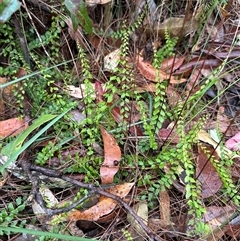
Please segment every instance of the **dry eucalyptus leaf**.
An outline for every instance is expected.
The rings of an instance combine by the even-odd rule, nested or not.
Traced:
[[[72,85],[67,85],[65,89],[65,90],[69,95],[78,99],[81,99],[89,95],[90,95],[94,98],[96,97],[94,92],[90,93],[88,93],[86,92],[86,88],[85,84],[80,84],[80,87],[76,87]],[[94,84],[91,84],[93,89],[94,91]]]
[[[203,215],[204,222],[208,223],[211,229],[211,232],[207,238],[207,241],[214,240],[219,240],[224,234],[228,227],[224,227],[221,229],[218,228],[229,219],[234,212],[234,209],[230,206],[221,206],[223,207],[217,206],[209,206],[211,207],[207,207],[206,210],[207,212],[204,214]]]
[[[174,77],[176,76],[171,76],[163,71],[162,70],[158,70],[158,71],[149,63],[144,61],[143,58],[144,57],[138,56],[136,58],[137,63],[137,67],[139,71],[145,78],[154,82],[161,82],[168,79],[171,84],[178,84],[186,82],[187,80],[183,78],[179,79],[179,80]]]
[[[29,124],[25,122],[24,119],[16,118],[11,118],[13,119],[3,120],[5,121],[0,121],[0,138],[4,138],[8,136],[15,136],[19,134],[23,131],[27,129],[28,125]]]
[[[207,198],[212,196],[221,188],[222,184],[222,182],[217,171],[209,160],[208,155],[209,155],[213,152],[212,156],[215,160],[219,160],[219,157],[212,147],[208,145],[206,145],[200,144],[202,145],[198,145],[198,154],[196,168],[196,177],[197,175],[199,181],[201,182],[202,190],[201,194],[202,198]]]
[[[148,207],[146,202],[143,201],[138,203],[133,206],[133,209],[136,213],[142,220],[147,226],[148,220]],[[142,236],[145,236],[146,234],[145,232],[132,215],[128,213],[127,216],[127,220],[130,224],[131,226],[136,232]]]
[[[153,31],[157,32],[160,37],[164,39],[165,37],[165,30],[167,29],[170,34],[171,37],[177,37],[184,36],[192,32],[193,31],[197,30],[198,25],[198,21],[192,18],[192,19],[179,18],[175,17],[172,17],[165,20],[165,21],[159,24],[156,24]]]
[[[110,213],[115,209],[117,205],[117,201],[114,200],[110,198],[104,196],[100,196],[99,201],[97,204],[88,209],[84,211],[80,211],[76,210],[70,213],[68,217],[69,220],[74,221],[80,220],[97,221],[99,220],[99,218]],[[117,185],[106,190],[108,192],[115,195],[121,197],[119,198],[124,198],[130,191],[134,184],[135,183],[123,183],[125,184]]]
[[[160,191],[159,194],[159,202],[160,216],[161,220],[162,220],[166,223],[171,224],[170,217],[171,217],[170,212],[170,198],[168,192],[168,190],[164,190],[166,191]]]
[[[98,5],[96,4],[103,5],[111,2],[114,0],[86,0],[85,2],[87,6],[93,6]]]
[[[217,142],[215,142],[207,132],[203,130],[201,130],[198,132],[197,139],[201,141],[209,144],[213,146],[213,148],[215,148],[217,153],[219,157],[221,157],[221,153],[222,151],[220,147]],[[223,148],[226,156],[227,153],[229,157],[232,158],[239,158],[240,156],[236,154],[235,154],[227,148],[223,147],[225,148]]]
[[[106,56],[104,58],[104,69],[105,71],[109,71],[110,72],[115,70],[118,64],[120,57],[121,50],[119,49],[117,49],[113,51]]]
[[[100,126],[100,128],[103,140],[104,146],[104,161],[102,164],[100,169],[100,173],[102,184],[106,184],[113,183],[113,179],[115,174],[118,173],[121,156],[121,151],[114,137],[107,132],[104,128]]]

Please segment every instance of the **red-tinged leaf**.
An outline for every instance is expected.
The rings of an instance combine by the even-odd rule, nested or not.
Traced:
[[[140,56],[137,56],[136,60],[137,62],[137,67],[140,72],[146,79],[156,82],[160,82],[164,80],[169,80],[171,84],[178,84],[186,82],[187,80],[182,78],[178,80],[174,76],[170,76],[170,75],[161,70],[158,70],[158,73],[157,72],[157,70],[149,63],[142,60],[144,59]],[[158,77],[157,78],[157,73],[158,75]]]
[[[202,198],[205,198],[213,196],[221,187],[222,186],[222,182],[216,170],[213,166],[209,160],[208,155],[210,155],[214,150],[212,146],[202,144],[198,146],[198,154],[196,170],[196,175],[198,178],[202,185],[202,192],[201,194]],[[214,151],[212,158],[219,160],[219,155],[215,152]]]
[[[205,57],[195,57],[190,60],[191,61],[186,61],[186,63],[182,64],[182,65],[179,69],[174,72],[174,75],[188,74],[194,69],[212,69],[218,67],[223,62],[219,59],[215,59],[217,58],[212,59],[208,59]]]
[[[116,122],[119,123],[123,121],[121,116],[119,107],[116,106],[112,108],[111,113]],[[134,134],[132,135],[142,136],[143,134],[141,130],[138,126],[130,126],[129,129],[130,133]],[[139,119],[138,117],[138,120],[136,115],[136,118],[132,118],[132,120],[126,119],[126,118],[123,120],[130,124],[131,122],[131,124],[138,121]],[[134,114],[131,115],[131,116],[132,117]]]
[[[101,125],[100,128],[103,140],[104,146],[104,161],[100,169],[100,173],[102,184],[106,184],[113,183],[113,179],[115,174],[118,173],[121,156],[121,151],[116,141],[113,136],[108,133]]]
[[[180,68],[180,67],[183,63],[185,59],[185,57],[175,58],[177,57],[170,57],[164,60],[163,61],[161,65],[161,70],[162,70],[167,73],[170,74],[172,72],[173,72],[179,68]]]
[[[18,78],[20,78],[26,75],[27,75],[27,71],[22,67],[20,67],[16,75],[14,75]]]
[[[82,220],[95,221],[99,220],[99,218],[110,213],[115,209],[117,205],[117,201],[114,200],[110,198],[104,196],[100,196],[99,201],[97,204],[88,209],[84,211],[80,211],[76,210],[70,213],[71,214],[67,218],[72,221]],[[117,185],[106,190],[108,192],[117,196],[121,198],[124,198],[130,191],[134,183],[123,183],[125,184]]]
[[[166,91],[168,102],[171,107],[175,107],[179,102],[179,101],[181,98],[180,94],[175,90],[177,89],[172,86],[170,84],[166,89]]]
[[[189,80],[186,87],[187,87],[187,90],[192,94],[193,94],[197,91],[198,91],[200,87],[196,87],[196,84],[197,86],[199,80],[202,76],[201,71],[200,69],[193,69],[193,70],[189,78]]]
[[[72,20],[70,18],[66,18],[66,20],[65,21],[68,26],[68,32],[71,38],[77,42],[80,43],[80,44],[83,49],[86,49],[86,45],[82,37],[83,36],[82,33],[82,29],[78,24],[78,26],[76,30],[74,29]]]
[[[159,194],[159,205],[160,203],[159,207],[160,215],[161,220],[162,220],[166,223],[168,222],[169,225],[171,225],[171,220],[170,222],[171,218],[170,205],[170,197],[168,191],[169,190],[164,190],[166,191],[160,191]]]
[[[162,141],[168,141],[173,144],[175,144],[179,143],[179,138],[176,133],[177,132],[170,130],[172,129],[165,129],[163,128],[159,130],[158,135],[159,139]]]
[[[238,151],[240,150],[240,132],[238,133],[231,138],[227,141],[226,140],[226,144],[225,144],[227,148],[231,150]]]
[[[97,103],[103,101],[103,98],[104,92],[102,84],[98,81],[95,81],[94,86],[96,95],[96,99]]]
[[[24,130],[28,127],[28,125],[24,120],[17,118],[13,118],[11,119],[10,119],[3,121],[0,122],[0,137],[3,138],[7,137],[8,136],[15,136],[22,132]]]
[[[234,209],[230,206],[211,206],[206,208],[207,213],[204,213],[203,218],[204,222],[208,224],[211,230],[211,231],[206,239],[207,240],[222,240],[221,238],[225,233],[227,230],[229,226],[223,226],[220,230],[219,228],[220,226],[229,221],[229,219],[234,212]]]
[[[226,234],[235,239],[232,240],[240,240],[240,224],[238,225],[230,225],[230,227],[226,232]]]

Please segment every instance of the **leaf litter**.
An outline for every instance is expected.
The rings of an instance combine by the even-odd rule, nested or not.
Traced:
[[[212,41],[207,47],[200,48],[201,42],[197,42],[195,46],[191,46],[194,50],[192,54],[188,54],[176,52],[175,56],[164,59],[159,69],[154,68],[151,61],[147,61],[139,54],[126,60],[136,62],[137,74],[141,83],[134,86],[138,93],[151,94],[156,93],[156,85],[158,81],[168,80],[168,85],[166,89],[166,98],[171,108],[175,108],[179,102],[187,96],[195,93],[201,88],[201,80],[221,65],[225,57],[234,62],[239,56],[239,47],[235,46],[231,49],[231,43],[222,44],[227,37],[226,29],[220,24],[215,24],[211,17],[207,24],[206,32]],[[122,180],[122,184],[114,183],[114,179],[120,181],[115,175],[121,175],[121,169],[125,163],[122,159],[126,155],[126,151],[116,140],[114,134],[110,134],[103,126],[99,126],[104,150],[103,161],[99,167],[99,176],[101,180],[101,185],[113,186],[104,190],[108,193],[115,195],[125,202],[133,203],[132,208],[145,225],[141,225],[132,214],[125,215],[130,225],[129,232],[134,236],[133,228],[143,240],[147,240],[149,235],[143,227],[148,226],[166,240],[178,239],[185,238],[187,213],[182,213],[176,209],[184,210],[185,206],[184,199],[181,207],[182,200],[172,188],[164,191],[160,191],[158,197],[155,193],[158,202],[156,206],[158,215],[152,215],[149,211],[147,202],[139,201],[136,197],[135,182],[125,182],[126,178]],[[212,153],[213,157],[220,162],[222,149],[229,156],[238,162],[240,156],[233,151],[239,151],[239,126],[229,132],[229,127],[232,123],[230,117],[225,114],[232,112],[219,105],[211,106],[217,110],[214,117],[203,130],[198,132],[197,141],[196,171],[195,176],[201,183],[201,199],[210,199],[203,218],[205,223],[209,225],[213,235],[206,240],[222,240],[227,235],[236,238],[240,235],[238,231],[239,223],[231,223],[220,230],[215,231],[220,227],[236,212],[232,206],[216,206],[211,203],[210,198],[216,198],[222,186],[221,179],[209,159],[208,153]],[[109,52],[109,42],[114,43],[113,37],[108,37],[108,43],[103,43],[101,38],[91,34],[91,22],[84,30],[79,26],[75,29],[73,19],[67,18],[68,31],[71,38],[79,43],[85,50],[89,51],[83,32],[87,32],[86,37],[99,53],[103,53],[103,74],[110,75],[117,67],[120,60],[118,43],[111,45],[116,49]],[[102,195],[92,194],[97,200],[95,204],[81,210],[68,211],[68,219],[74,221],[85,220],[97,222],[101,220],[114,221],[116,210],[120,210],[119,200]],[[199,18],[188,17],[184,18],[168,17],[160,24],[152,25],[152,31],[164,40],[166,26],[172,36],[192,36],[199,25]],[[97,79],[96,83],[91,83],[95,93],[84,93],[85,85],[81,83],[77,86],[71,85],[65,85],[64,90],[68,95],[78,99],[84,99],[89,94],[98,103],[105,101],[104,97],[105,81]],[[123,121],[131,125],[129,129],[132,136],[137,139],[144,136],[142,126],[135,124],[141,120],[139,113],[133,113],[130,118],[122,118],[120,107],[116,105],[111,108],[111,114],[117,125]],[[28,127],[20,118],[7,118],[0,122],[0,137],[4,138],[11,135],[17,135]],[[175,128],[167,125],[161,128],[158,133],[159,143],[174,146],[180,141]],[[208,96],[214,99],[222,88],[222,79],[208,91]],[[72,112],[72,122],[82,122],[87,117],[81,112]],[[98,9],[100,5],[109,4],[110,1],[86,1],[88,7]],[[75,1],[65,1],[65,5],[68,4],[68,11],[73,3],[75,16],[79,14],[75,9],[79,7]],[[225,147],[219,145],[219,132],[227,137]],[[154,21],[154,13],[158,14],[154,1],[150,1],[151,9],[151,17]],[[1,101],[0,109],[2,113],[6,111],[6,104]],[[141,9],[144,1],[136,1],[135,5]],[[136,112],[140,111],[132,99],[129,104],[136,107]],[[170,234],[164,235],[161,231],[166,228]],[[235,178],[239,179],[239,169],[235,169],[236,173]],[[41,195],[50,197],[54,197],[54,193]],[[10,97],[13,89],[6,89]],[[178,238],[177,233],[180,229],[182,237]],[[6,78],[2,78],[1,84],[6,82]],[[142,173],[147,176],[145,169]],[[166,166],[164,171],[170,170]],[[179,206],[173,202],[180,202]],[[235,35],[239,29],[235,29]],[[141,190],[140,185],[136,189]],[[148,23],[145,18],[144,24]],[[209,108],[210,114],[214,115]],[[148,189],[148,184],[144,188]],[[115,99],[119,98],[116,94]],[[131,202],[129,197],[131,193]],[[195,121],[192,121],[189,126]]]

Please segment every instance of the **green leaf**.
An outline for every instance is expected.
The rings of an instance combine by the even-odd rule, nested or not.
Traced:
[[[64,4],[68,10],[71,14],[70,14],[74,29],[76,31],[78,23],[79,24],[80,24],[86,32],[87,34],[91,34],[93,33],[93,29],[92,22],[88,14],[85,4],[83,0],[65,0],[64,3]]]
[[[3,230],[6,234],[8,231],[8,233],[12,232],[17,233],[26,233],[42,237],[46,237],[47,236],[51,237],[55,239],[78,241],[94,241],[93,239],[89,239],[85,238],[72,236],[63,234],[50,232],[51,231],[46,232],[35,230],[22,228],[16,227],[17,228],[13,227],[0,226],[0,234],[4,232],[2,232]]]
[[[5,156],[10,157],[9,158],[6,163],[5,163],[0,167],[0,171],[3,175],[4,170],[13,162],[17,159],[20,154],[25,150],[39,137],[47,130],[53,125],[68,112],[72,109],[70,108],[58,116],[54,115],[44,115],[40,117],[36,120],[34,122],[28,129],[21,134],[14,140],[6,146],[2,148],[2,152],[0,153]],[[43,128],[36,134],[27,142],[22,146],[23,143],[27,136],[34,130],[43,124],[51,120],[52,118],[53,120]]]
[[[9,157],[14,153],[20,149],[22,145],[25,140],[29,135],[32,132],[37,128],[43,124],[51,120],[57,116],[55,115],[44,115],[33,121],[33,124],[27,128],[24,132],[19,135],[11,142],[2,149],[1,154],[5,155],[5,156]]]
[[[8,209],[11,213],[14,209],[13,203],[9,203],[8,205]]]
[[[11,15],[19,9],[21,5],[19,1],[17,0],[3,0],[0,4],[0,23],[4,23],[5,22],[11,17]]]

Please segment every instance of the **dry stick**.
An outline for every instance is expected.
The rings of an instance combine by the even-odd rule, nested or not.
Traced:
[[[47,215],[47,217],[49,217],[63,213],[69,212],[70,211],[75,208],[80,204],[82,203],[87,199],[93,195],[93,192],[90,191],[89,193],[79,200],[78,201],[71,204],[66,207],[62,208],[52,209],[46,207],[44,200],[39,190],[35,193],[35,198],[37,202],[41,207]]]
[[[66,181],[71,183],[79,187],[85,188],[89,190],[93,193],[97,193],[103,196],[109,197],[110,198],[116,201],[122,205],[135,219],[138,223],[148,235],[152,241],[166,241],[155,234],[153,232],[141,219],[132,209],[130,206],[119,197],[105,191],[100,187],[100,188],[97,187],[92,184],[86,184],[76,180],[63,175],[61,173],[54,170],[49,169],[37,166],[33,164],[29,167],[31,171],[36,171],[41,173],[47,176],[59,178]]]
[[[18,19],[16,14],[13,15],[13,20],[15,27],[16,32],[20,42],[20,44],[22,48],[24,56],[24,58],[26,62],[29,66],[30,68],[31,66],[31,64],[29,54],[26,38],[24,36],[22,32],[22,28],[21,27]]]
[[[30,168],[31,164],[23,158],[21,161],[21,166],[24,172],[32,183],[32,188],[28,201],[32,201],[34,198],[44,211],[47,215],[47,217],[50,217],[58,214],[67,212],[75,208],[80,204],[86,200],[88,198],[93,195],[93,192],[91,191],[86,195],[82,198],[76,202],[72,203],[73,204],[68,205],[68,207],[54,209],[48,208],[46,206],[44,200],[38,186],[39,186],[39,179],[37,175],[32,173],[30,170]]]

